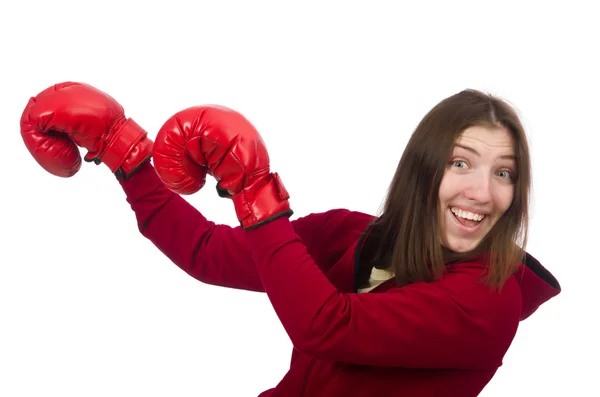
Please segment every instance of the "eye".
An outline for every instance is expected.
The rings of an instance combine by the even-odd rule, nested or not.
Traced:
[[[460,168],[467,168],[468,166],[466,162],[462,160],[456,160],[452,162],[452,166]]]
[[[503,179],[512,179],[512,176],[511,171],[506,170],[502,170],[497,173],[497,175]]]

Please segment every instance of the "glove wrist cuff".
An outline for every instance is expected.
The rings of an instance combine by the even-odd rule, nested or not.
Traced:
[[[232,197],[236,213],[241,225],[244,230],[250,230],[276,219],[285,216],[289,217],[294,214],[290,207],[289,200],[289,194],[277,173],[273,173],[268,176],[268,181],[256,189],[256,186],[248,187]]]
[[[128,179],[137,168],[151,157],[153,142],[147,136],[147,132],[132,119],[127,119],[125,122],[113,135],[99,159],[103,163],[107,165],[112,172],[116,175],[118,179]]]

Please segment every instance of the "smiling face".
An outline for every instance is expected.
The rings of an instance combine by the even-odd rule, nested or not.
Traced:
[[[450,156],[439,190],[438,206],[442,244],[448,249],[455,252],[468,252],[476,248],[511,205],[515,191],[516,166],[513,137],[509,131],[501,127],[474,126],[464,130],[458,138]]]

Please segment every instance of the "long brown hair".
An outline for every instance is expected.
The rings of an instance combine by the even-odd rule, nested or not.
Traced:
[[[527,240],[530,184],[531,175],[528,143],[522,124],[515,110],[505,101],[489,94],[470,89],[462,91],[443,100],[430,110],[417,126],[410,139],[399,162],[380,215],[372,225],[364,245],[370,254],[370,264],[377,268],[392,268],[398,285],[405,285],[417,281],[429,281],[439,278],[444,272],[446,264],[459,261],[480,253],[487,255],[488,263],[486,281],[491,287],[501,288],[504,283],[516,270],[523,257]],[[449,157],[460,134],[471,126],[503,127],[511,133],[514,140],[517,171],[513,203],[475,250],[467,253],[453,253],[442,246],[439,227],[438,198],[439,189]]]

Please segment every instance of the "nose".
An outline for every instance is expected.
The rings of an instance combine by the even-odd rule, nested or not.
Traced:
[[[491,176],[487,173],[473,173],[466,186],[464,190],[464,194],[467,199],[475,201],[479,203],[486,203],[492,200],[492,185]]]

